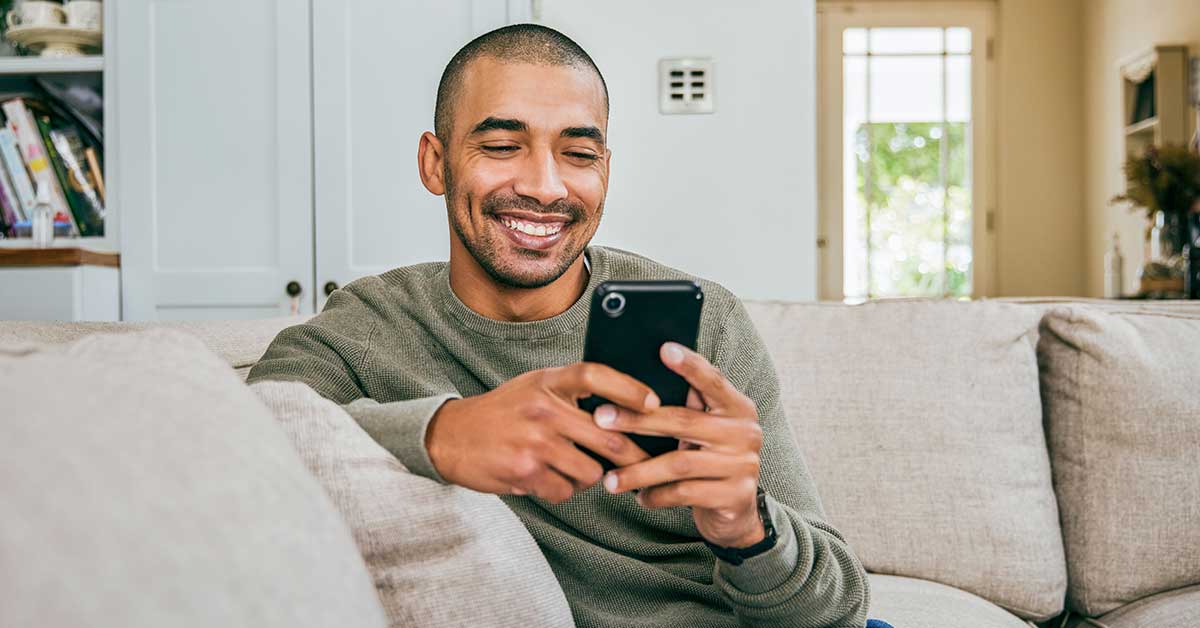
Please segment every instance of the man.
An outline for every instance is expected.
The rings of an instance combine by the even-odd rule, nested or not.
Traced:
[[[648,386],[604,366],[580,363],[591,292],[603,280],[684,279],[688,276],[631,253],[588,245],[602,216],[611,156],[606,144],[608,93],[601,74],[587,54],[563,34],[539,25],[516,25],[493,31],[469,43],[448,63],[438,89],[434,131],[421,136],[417,158],[421,180],[431,193],[445,196],[451,235],[450,263],[420,264],[361,279],[334,293],[321,315],[281,333],[248,378],[301,380],[345,407],[366,431],[416,474],[501,496],[537,540],[560,582],[579,626],[863,626],[869,599],[864,570],[824,515],[781,408],[774,367],[738,299],[718,285],[702,281],[706,297],[697,352],[670,343],[661,349],[662,361],[692,384],[687,408],[662,407]],[[674,435],[685,445],[651,460],[624,433]],[[596,394],[614,402],[589,414],[577,409],[577,400]],[[599,452],[619,466],[609,474],[575,445]]]

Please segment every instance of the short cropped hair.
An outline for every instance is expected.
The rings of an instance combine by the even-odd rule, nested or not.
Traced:
[[[453,56],[443,71],[438,87],[434,119],[435,134],[444,142],[449,140],[452,124],[454,106],[462,91],[464,71],[471,61],[483,57],[491,57],[501,61],[563,66],[573,66],[594,71],[602,83],[606,115],[609,105],[608,89],[602,74],[592,59],[577,43],[557,30],[537,24],[516,24],[499,28],[484,34],[469,42]]]

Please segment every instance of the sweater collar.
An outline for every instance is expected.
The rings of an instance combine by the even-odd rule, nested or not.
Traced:
[[[483,336],[509,340],[534,340],[548,338],[566,333],[577,328],[588,320],[591,298],[597,286],[608,278],[609,270],[606,250],[601,247],[589,246],[585,251],[585,263],[590,263],[590,272],[587,287],[577,301],[561,314],[543,320],[520,322],[498,321],[481,315],[462,302],[450,287],[448,263],[434,279],[436,292],[444,310],[465,327]]]

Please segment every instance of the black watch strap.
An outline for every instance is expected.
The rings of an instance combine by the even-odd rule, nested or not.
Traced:
[[[765,536],[761,541],[745,548],[729,548],[720,546],[704,541],[705,544],[717,558],[736,566],[748,559],[759,555],[773,548],[778,540],[778,536],[770,517],[766,499],[766,494],[760,486],[757,491],[757,502],[758,512],[765,531]]]

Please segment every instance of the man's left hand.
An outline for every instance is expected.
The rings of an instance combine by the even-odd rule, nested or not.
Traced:
[[[756,505],[760,463],[759,454],[763,437],[754,402],[735,388],[720,371],[699,354],[675,343],[665,343],[660,352],[664,364],[684,378],[691,386],[686,407],[661,407],[646,414],[607,404],[595,410],[595,421],[603,428],[615,431],[678,438],[681,444],[677,450],[609,472],[603,479],[606,489],[615,494],[638,490],[637,501],[646,508],[691,506],[697,529],[708,542],[722,547],[743,548],[763,540],[765,531]]]

